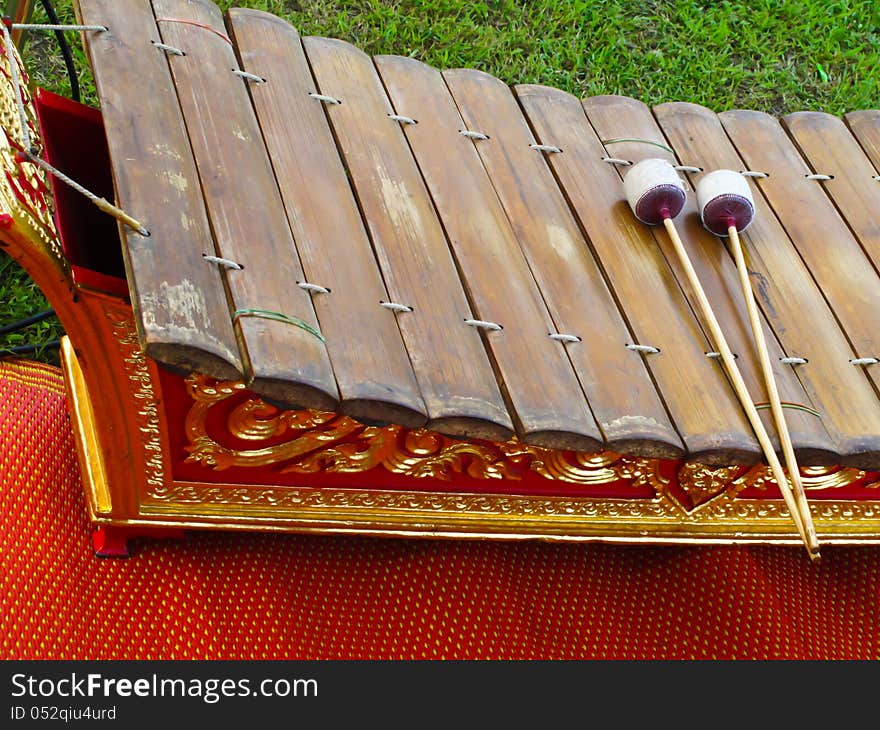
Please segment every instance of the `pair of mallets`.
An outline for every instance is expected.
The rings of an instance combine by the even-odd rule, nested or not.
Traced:
[[[685,186],[672,164],[665,160],[652,158],[641,161],[630,168],[624,179],[624,190],[630,206],[638,220],[650,225],[663,224],[694,292],[699,306],[732,384],[753,429],[799,534],[811,557],[818,558],[819,546],[775,380],[756,302],[745,261],[739,235],[753,221],[755,210],[754,201],[748,182],[740,173],[730,170],[717,170],[704,175],[696,185],[697,201],[704,227],[717,236],[729,238],[731,251],[735,260],[774,421],[777,428],[791,483],[787,478],[711,306],[673,221],[684,207],[687,195]]]

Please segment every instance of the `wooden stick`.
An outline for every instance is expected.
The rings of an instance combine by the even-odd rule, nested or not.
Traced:
[[[776,424],[795,498],[808,541],[808,549],[818,554],[818,543],[799,469],[783,410],[753,291],[751,285],[741,243],[736,225],[728,227],[728,232],[732,251],[737,267],[750,322],[764,377],[769,396],[772,413]],[[788,488],[788,483],[780,485],[780,491]]]
[[[677,254],[694,291],[703,314],[709,325],[711,335],[719,352],[737,395],[760,444],[772,472],[779,485],[781,493],[800,537],[812,559],[817,555],[817,549],[811,545],[794,498],[789,489],[785,488],[787,479],[769,437],[747,388],[709,301],[696,273],[671,217],[665,216],[663,222]]]

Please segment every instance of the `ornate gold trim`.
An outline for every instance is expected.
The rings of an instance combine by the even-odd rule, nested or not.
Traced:
[[[663,499],[593,499],[462,493],[417,492],[407,491],[301,488],[175,483],[160,494],[151,493],[153,507],[167,505],[175,508],[187,505],[208,505],[236,508],[261,509],[270,508],[273,514],[283,514],[286,510],[302,514],[312,511],[356,514],[363,511],[374,517],[381,514],[403,513],[411,517],[470,515],[482,517],[562,517],[566,519],[589,518],[631,518],[673,520],[680,518],[680,512],[668,508],[668,504]]]
[[[358,490],[263,487],[232,485],[174,484],[159,498],[148,499],[142,506],[142,515],[190,520],[230,519],[264,525],[267,529],[308,527],[329,532],[341,527],[351,531],[389,532],[405,530],[409,534],[465,536],[477,532],[485,536],[498,535],[527,537],[564,536],[570,539],[600,539],[633,541],[684,542],[717,539],[730,542],[758,540],[764,542],[798,540],[783,500],[737,500],[711,502],[703,509],[685,513],[665,498],[637,499],[580,498]],[[880,540],[880,502],[841,501],[819,501],[810,504],[819,538],[867,541]]]
[[[728,493],[734,483],[734,479],[743,471],[743,467],[737,466],[714,468],[695,462],[687,462],[680,467],[677,474],[679,485],[697,507],[709,500],[725,494],[731,498],[735,496],[737,490]]]
[[[603,485],[620,482],[649,487],[676,512],[704,510],[710,501],[730,501],[749,486],[765,490],[773,481],[767,466],[750,468],[738,466],[715,468],[692,462],[680,464],[676,481],[690,501],[684,505],[663,474],[658,460],[622,456],[610,452],[594,454],[559,451],[523,444],[515,439],[502,443],[460,441],[423,429],[408,430],[398,426],[372,427],[335,413],[305,410],[282,411],[253,396],[239,402],[225,416],[225,431],[211,436],[207,428],[208,412],[224,401],[247,390],[242,382],[221,382],[195,373],[185,380],[192,404],[186,418],[187,460],[220,471],[233,467],[256,467],[277,466],[280,474],[363,473],[379,468],[409,477],[449,481],[458,476],[519,481],[531,471],[548,480],[575,485]],[[809,467],[803,470],[804,484],[811,490],[831,489],[853,484],[867,475],[863,471],[846,468]],[[238,441],[227,446],[219,442],[226,435]],[[240,442],[252,445],[241,449]]]
[[[112,510],[112,503],[93,410],[84,377],[77,357],[69,338],[65,335],[61,340],[61,364],[67,388],[67,395],[70,400],[75,439],[87,498],[94,514],[109,514]]]
[[[158,400],[146,356],[141,348],[133,319],[115,308],[105,307],[104,311],[111,324],[112,332],[121,356],[131,394],[138,406],[134,414],[140,433],[145,455],[145,466],[144,481],[151,488],[162,488],[166,483]]]
[[[340,489],[170,482],[140,490],[141,500],[137,514],[119,520],[93,514],[96,523],[159,525],[186,527],[331,533],[394,534],[417,536],[533,538],[661,543],[712,543],[751,542],[796,544],[798,540],[782,500],[710,500],[699,510],[687,512],[661,492],[659,485],[668,484],[656,470],[623,461],[618,474],[628,473],[633,481],[653,485],[656,495],[649,498],[584,498],[402,491],[383,489]],[[880,542],[880,502],[814,500],[811,505],[820,539],[840,544]],[[150,400],[156,393],[140,386],[144,374],[136,358],[128,359],[133,391]],[[588,466],[609,479],[617,462],[607,455],[595,458]],[[123,343],[133,341],[133,325],[114,316],[115,331]],[[151,424],[149,407],[138,416],[142,426]],[[75,400],[74,408],[81,412],[84,400]]]
[[[831,466],[801,467],[802,480],[805,490],[816,491],[834,489],[851,485],[867,476],[867,472],[854,468]],[[765,490],[770,485],[776,487],[777,483],[768,466],[756,466],[742,474],[734,483],[738,491],[747,488],[754,488]],[[879,484],[865,485],[871,489]]]
[[[0,107],[0,168],[3,178],[0,182],[0,228],[14,228],[61,271],[67,282],[71,281],[68,261],[62,251],[55,224],[49,184],[42,169],[19,157],[17,148],[22,146],[22,126],[12,80],[10,61],[4,44],[0,42]],[[16,49],[12,61],[18,66],[28,130],[32,146],[41,154],[42,140],[27,81],[27,73]]]
[[[209,411],[218,404],[245,390],[244,383],[220,382],[199,373],[186,378],[187,390],[193,402],[185,421],[189,455],[186,460],[220,471],[233,467],[257,467],[278,465],[281,473],[359,473],[382,467],[393,474],[449,481],[459,474],[478,479],[506,479],[518,481],[530,470],[547,479],[581,485],[600,485],[628,479],[634,487],[649,485],[662,492],[668,482],[659,472],[659,461],[624,457],[614,453],[588,454],[558,451],[523,444],[515,440],[503,443],[461,441],[424,429],[409,430],[395,425],[380,427],[366,426],[344,415],[308,410],[282,411],[256,398],[250,398],[235,406],[226,417],[228,436],[263,447],[242,449],[223,445],[208,433],[207,422]],[[277,439],[284,436],[289,438],[277,444]]]
[[[737,499],[724,502],[716,502],[698,513],[701,519],[734,521],[746,523],[754,521],[759,524],[767,520],[783,519],[790,520],[787,509],[781,500],[769,500]],[[880,502],[863,500],[813,500],[809,503],[811,513],[818,526],[822,523],[839,523],[851,525],[861,522],[872,521],[874,530],[880,529]]]

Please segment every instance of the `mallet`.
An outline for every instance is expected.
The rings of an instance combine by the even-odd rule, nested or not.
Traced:
[[[769,397],[772,414],[777,428],[794,494],[809,542],[807,548],[818,553],[818,544],[797,462],[778,391],[753,290],[751,284],[739,235],[752,223],[755,211],[754,201],[748,181],[737,171],[721,169],[711,172],[701,178],[696,187],[697,199],[703,225],[708,231],[720,237],[729,237],[731,251],[735,260],[753,335]],[[780,490],[786,492],[788,483],[780,482]]]
[[[639,220],[649,225],[656,225],[662,222],[672,242],[677,255],[696,296],[698,303],[738,398],[754,431],[773,474],[780,486],[780,490],[799,534],[812,558],[819,548],[810,540],[797,504],[790,490],[786,489],[787,479],[756,407],[749,393],[732,353],[673,221],[683,208],[687,197],[685,185],[672,165],[664,159],[646,159],[631,167],[624,178],[624,190],[631,209]]]

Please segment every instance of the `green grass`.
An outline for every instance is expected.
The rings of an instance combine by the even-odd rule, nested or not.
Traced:
[[[530,2],[463,0],[240,0],[236,2],[218,2],[225,9],[234,5],[254,7],[287,17],[303,33],[343,38],[374,54],[393,53],[412,56],[442,68],[468,66],[487,71],[509,83],[544,83],[583,96],[607,93],[627,94],[652,104],[668,101],[691,101],[719,111],[731,108],[750,108],[778,114],[810,109],[837,113],[880,106],[880,3],[875,0],[753,0],[749,2],[700,2],[696,0],[573,0],[536,0]],[[27,276],[0,253],[0,324],[47,306]],[[25,56],[35,83],[65,95],[70,88],[52,35],[29,42]],[[81,47],[75,49],[85,101],[95,103],[95,93]],[[40,340],[54,333],[48,324],[22,336],[0,339],[0,346]],[[62,20],[73,21],[71,0],[55,0]],[[38,9],[34,21],[45,19]]]

